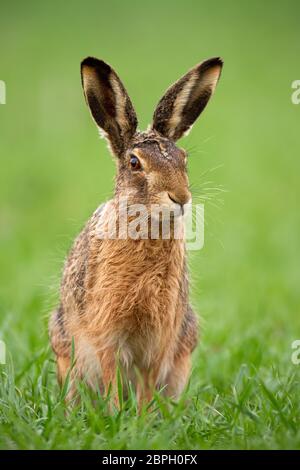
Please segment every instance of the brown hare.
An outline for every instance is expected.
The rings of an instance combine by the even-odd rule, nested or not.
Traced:
[[[63,383],[71,367],[72,344],[74,344],[75,364],[71,371],[69,398],[74,396],[76,380],[84,380],[94,389],[99,388],[103,394],[110,390],[118,406],[117,369],[121,370],[124,385],[130,381],[135,389],[140,406],[149,401],[155,389],[164,388],[166,394],[175,398],[180,395],[189,377],[191,354],[197,344],[197,321],[188,299],[188,279],[184,238],[175,238],[172,230],[168,239],[161,237],[99,237],[99,226],[108,225],[111,212],[117,208],[121,197],[126,197],[129,204],[143,204],[147,209],[153,204],[162,204],[170,209],[181,208],[191,200],[186,167],[186,152],[175,145],[176,141],[186,134],[205,107],[214,91],[222,70],[222,59],[213,58],[198,64],[166,91],[156,108],[151,127],[145,132],[137,131],[137,119],[131,100],[115,71],[104,61],[89,57],[81,63],[82,83],[86,100],[94,120],[109,144],[112,154],[116,157],[117,173],[114,198],[98,208],[75,241],[64,267],[59,308],[51,315],[50,334],[52,346],[57,358],[58,380]],[[183,210],[175,217],[182,220]]]

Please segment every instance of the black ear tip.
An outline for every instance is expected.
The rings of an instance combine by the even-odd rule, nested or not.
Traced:
[[[201,72],[205,71],[214,67],[219,67],[222,69],[224,63],[222,58],[220,57],[214,57],[207,60],[206,60],[199,65],[199,70],[201,70]]]
[[[220,65],[218,66],[223,66],[223,62],[224,63],[222,58],[220,57],[214,57],[205,61],[207,63],[211,66]]]
[[[81,67],[85,66],[94,67],[98,64],[99,60],[96,58],[89,56],[90,57],[86,57],[81,63]]]
[[[221,66],[219,67],[223,67],[224,63],[223,59],[221,57],[217,57],[213,59],[215,62],[215,64]]]
[[[98,58],[92,57],[91,56],[86,58],[81,62],[81,69],[82,71],[84,67],[89,67],[104,71],[105,72],[107,73],[110,72],[111,68],[107,63],[102,60],[96,59]]]

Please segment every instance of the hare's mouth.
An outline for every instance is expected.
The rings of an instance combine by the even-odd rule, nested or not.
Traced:
[[[174,215],[176,216],[180,215],[184,215],[184,204],[183,204],[177,200],[172,196],[168,193],[168,196],[169,198],[172,202],[174,206]]]
[[[191,203],[191,198],[187,200],[186,198],[184,201],[185,202],[177,200],[172,194],[171,196],[168,192],[168,196],[170,200],[171,200],[176,211],[177,212],[179,212],[179,215],[184,215],[186,211],[187,206]]]

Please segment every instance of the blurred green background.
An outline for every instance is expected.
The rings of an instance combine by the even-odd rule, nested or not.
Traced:
[[[166,88],[197,62],[216,55],[225,59],[223,74],[215,95],[188,137],[181,140],[180,145],[190,149],[189,175],[197,190],[206,200],[206,237],[204,250],[191,255],[192,300],[202,319],[202,342],[194,358],[193,391],[204,381],[226,387],[243,364],[254,365],[256,370],[269,371],[274,367],[284,376],[290,369],[298,378],[299,368],[291,363],[291,342],[300,338],[300,269],[299,256],[300,222],[299,202],[300,140],[299,135],[300,107],[291,103],[291,83],[300,77],[300,38],[299,23],[300,5],[298,1],[257,0],[173,1],[92,1],[10,2],[2,0],[0,6],[0,77],[7,85],[7,105],[0,105],[0,237],[1,247],[0,294],[0,336],[6,343],[16,370],[21,370],[34,353],[47,345],[47,316],[57,301],[60,275],[65,254],[82,225],[99,203],[112,195],[115,168],[104,141],[99,138],[84,101],[80,82],[79,65],[84,56],[93,55],[110,63],[116,69],[126,86],[139,116],[139,128],[146,128],[151,119],[154,108]],[[284,445],[296,445],[294,441],[287,441]]]

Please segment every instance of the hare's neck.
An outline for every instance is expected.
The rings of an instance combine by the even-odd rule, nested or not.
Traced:
[[[182,275],[182,270],[185,264],[185,245],[183,240],[177,240],[173,239],[167,240],[153,240],[144,240],[136,241],[132,240],[127,242],[128,254],[130,251],[133,261],[138,261],[139,267],[146,270],[151,275],[156,273],[166,278],[170,275],[174,279],[180,279]]]
[[[175,235],[174,228],[171,222],[170,230],[163,231],[161,225],[153,237],[151,224],[137,223],[125,214],[125,219],[122,218],[116,210],[115,200],[112,200],[107,203],[100,215],[95,218],[95,231],[98,237],[100,233],[102,239],[107,241],[101,245],[100,251],[105,250],[109,258],[117,252],[120,265],[123,263],[126,265],[130,264],[130,260],[134,260],[136,265],[140,265],[143,269],[143,262],[155,265],[157,263],[168,265],[174,257],[178,265],[182,265],[182,261],[185,256],[185,244],[183,228],[183,221],[179,222],[182,224],[182,232],[180,233],[180,226]]]
[[[165,240],[160,238],[161,239],[153,240],[154,239],[141,240],[141,247],[144,252],[150,254],[168,257],[176,252],[180,253],[183,256],[185,252],[185,244],[183,240],[178,240],[173,238]]]

